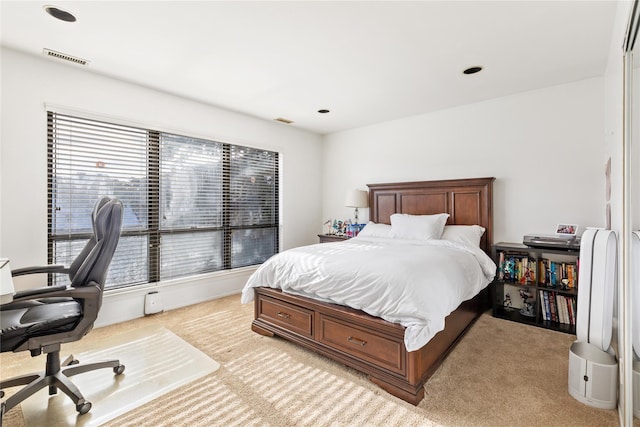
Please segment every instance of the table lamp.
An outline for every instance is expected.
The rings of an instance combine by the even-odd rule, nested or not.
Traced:
[[[355,208],[355,223],[359,225],[358,212],[359,208],[368,208],[368,192],[363,190],[359,190],[355,189],[347,192],[346,196],[345,205],[347,207],[351,207]]]

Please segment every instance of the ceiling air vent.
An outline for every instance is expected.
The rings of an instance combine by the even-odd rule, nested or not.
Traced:
[[[294,121],[283,118],[280,117],[273,120],[278,121],[282,123],[289,124],[294,123],[292,122]]]
[[[52,57],[63,60],[81,65],[86,65],[90,62],[87,60],[75,57],[48,49],[43,49],[43,54],[47,56]]]

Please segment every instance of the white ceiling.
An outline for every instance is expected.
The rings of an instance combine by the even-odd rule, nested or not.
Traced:
[[[257,1],[5,1],[1,2],[1,45],[38,55],[46,48],[91,61],[86,70],[119,78],[228,109],[271,120],[280,116],[294,121],[293,126],[324,134],[602,75],[607,61],[616,6],[616,1],[345,1]],[[76,23],[58,21],[44,12],[43,5],[54,5],[75,14]],[[463,68],[480,65],[485,69],[476,75],[462,75]],[[318,114],[317,109],[331,109],[329,114]]]

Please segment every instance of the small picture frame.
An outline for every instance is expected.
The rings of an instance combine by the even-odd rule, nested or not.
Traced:
[[[557,235],[566,236],[576,236],[577,234],[578,229],[578,225],[574,224],[558,224],[556,230],[555,234]]]

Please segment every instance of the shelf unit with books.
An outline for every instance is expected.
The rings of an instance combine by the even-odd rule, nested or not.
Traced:
[[[491,287],[492,310],[493,316],[575,335],[575,324],[577,301],[579,259],[579,250],[536,248],[517,243],[500,242],[492,247],[492,255],[497,267],[496,275]]]

